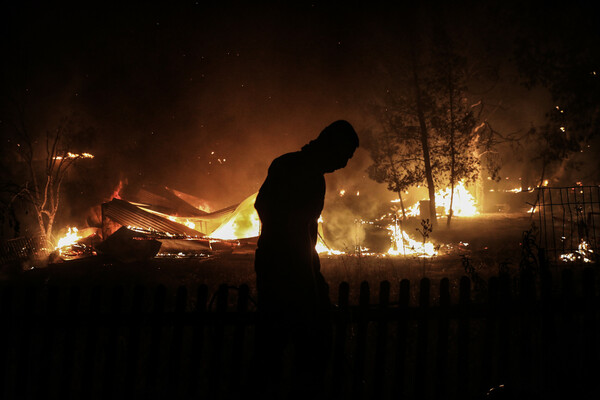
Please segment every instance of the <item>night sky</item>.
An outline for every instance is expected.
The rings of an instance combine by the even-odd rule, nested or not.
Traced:
[[[424,2],[419,5],[373,6],[366,2],[280,2],[261,5],[230,2],[187,1],[173,4],[114,6],[98,3],[68,6],[21,2],[2,5],[3,97],[1,131],[8,148],[15,103],[23,106],[25,119],[32,132],[42,132],[57,125],[61,117],[69,116],[77,125],[92,132],[79,143],[82,151],[90,151],[97,157],[80,168],[86,175],[81,196],[96,201],[110,194],[119,180],[160,183],[211,201],[217,207],[231,205],[258,190],[271,160],[284,152],[297,150],[333,120],[348,119],[360,133],[375,126],[368,105],[387,88],[385,69],[394,64],[396,44],[407,40],[406,26],[421,27],[420,21],[441,21],[476,54],[501,66],[502,80],[488,94],[504,105],[496,116],[496,128],[505,132],[523,131],[541,120],[550,103],[543,89],[528,90],[521,85],[513,61],[514,37],[543,20],[544,29],[561,20],[561,30],[577,24],[581,10],[542,9],[509,2],[465,2],[441,5]],[[327,177],[330,191],[349,186],[392,198],[383,187],[370,181],[364,172],[369,163],[367,151],[361,148],[345,170]]]

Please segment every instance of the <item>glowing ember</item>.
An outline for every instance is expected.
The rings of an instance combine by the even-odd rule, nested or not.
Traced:
[[[66,248],[75,244],[79,240],[83,238],[78,234],[78,229],[74,227],[69,227],[66,235],[62,237],[57,241],[57,245],[54,249],[59,251],[59,255],[60,254],[67,249]]]
[[[259,236],[260,230],[260,219],[254,207],[257,194],[256,193],[245,199],[225,221],[214,231],[209,235],[211,238],[229,240],[255,237]]]
[[[56,156],[52,158],[55,160],[62,160],[68,158],[72,159],[79,158],[86,158],[91,159],[95,157],[91,154],[86,152],[81,154],[76,153],[68,152],[66,156]]]
[[[589,244],[584,240],[582,239],[578,247],[578,250],[572,253],[562,254],[560,257],[561,260],[565,262],[572,262],[581,260],[586,263],[593,263],[595,255],[593,250],[589,248]]]
[[[386,254],[393,255],[416,255],[420,257],[432,257],[438,254],[434,247],[433,243],[427,242],[419,242],[409,237],[407,233],[393,225],[391,225],[386,228],[391,232],[392,245]]]

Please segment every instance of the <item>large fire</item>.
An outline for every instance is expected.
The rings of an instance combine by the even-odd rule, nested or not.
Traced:
[[[464,181],[460,181],[454,188],[454,197],[452,200],[452,204],[453,216],[464,217],[471,217],[479,214],[476,202],[474,198],[466,187]],[[452,191],[450,187],[436,191],[435,196],[436,208],[443,208],[441,215],[448,215],[450,211],[451,195]],[[418,202],[406,210],[406,215],[416,217],[420,215],[420,211],[419,202]],[[398,200],[394,200],[393,202],[398,202]]]
[[[241,202],[230,215],[223,220],[214,231],[207,235],[206,239],[234,240],[259,237],[260,233],[260,219],[254,207],[257,192]],[[420,240],[410,236],[395,223],[386,227],[390,235],[391,245],[388,251],[380,255],[431,257],[436,256],[438,252],[433,243],[426,240]],[[466,188],[464,182],[460,182],[454,189],[453,212],[454,216],[471,216],[479,214],[473,197]],[[65,236],[59,239],[55,249],[62,255],[83,238],[77,228],[71,226]],[[186,226],[194,230],[199,227],[206,223],[199,219],[164,214],[140,205],[141,209]],[[332,255],[343,255],[347,252],[329,247],[323,238],[323,219],[319,217],[318,238],[315,248],[319,254]],[[447,188],[436,193],[436,202],[438,207],[438,212],[448,213],[450,208],[450,198],[451,190]],[[419,202],[407,210],[407,216],[419,216]],[[375,254],[368,251],[357,243],[356,247],[361,254]],[[342,196],[347,195],[346,191],[342,190],[338,194]],[[361,194],[357,190],[356,197]],[[128,227],[134,230],[140,228]]]
[[[466,217],[474,216],[480,214],[477,209],[475,200],[465,186],[464,180],[454,187],[454,197],[452,203],[453,216]],[[436,201],[436,206],[440,206],[444,208],[444,215],[448,215],[450,213],[451,193],[451,188],[447,188],[436,193],[435,197]]]

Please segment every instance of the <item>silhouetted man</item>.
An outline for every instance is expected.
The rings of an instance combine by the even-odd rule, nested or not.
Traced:
[[[262,225],[255,258],[255,268],[257,279],[259,322],[257,329],[257,385],[265,398],[277,398],[277,383],[280,377],[284,349],[291,338],[295,360],[292,398],[324,398],[323,381],[331,344],[331,325],[329,319],[330,302],[328,294],[328,286],[320,272],[320,263],[315,248],[317,240],[318,219],[323,209],[325,192],[324,174],[345,167],[359,144],[358,136],[352,126],[347,121],[339,120],[326,127],[315,140],[302,147],[301,151],[285,154],[275,159],[269,168],[268,175],[259,192],[255,203]]]

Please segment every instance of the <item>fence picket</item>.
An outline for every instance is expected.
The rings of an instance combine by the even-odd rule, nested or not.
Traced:
[[[421,399],[426,397],[427,384],[426,383],[427,368],[428,346],[429,315],[430,311],[429,307],[430,289],[430,281],[427,277],[420,280],[419,307],[419,312],[420,316],[418,320],[417,333],[416,358],[415,373],[415,398]]]
[[[110,311],[110,318],[106,321],[107,329],[107,339],[104,345],[104,356],[105,354],[103,377],[103,383],[101,393],[102,398],[109,399],[113,397],[117,375],[116,372],[117,362],[118,340],[120,327],[122,320],[122,305],[124,293],[124,288],[120,285],[113,288]]]
[[[583,363],[582,367],[583,371],[582,381],[585,386],[585,391],[591,393],[593,389],[593,383],[598,375],[600,369],[598,366],[597,340],[598,336],[596,318],[597,320],[598,303],[595,291],[595,272],[591,267],[587,267],[583,272],[583,298],[584,304],[582,349],[583,357]]]
[[[38,295],[38,291],[36,287],[27,287],[21,294],[21,299],[16,304],[16,313],[18,317],[17,324],[18,328],[21,333],[16,337],[18,351],[12,364],[16,370],[13,381],[14,385],[14,393],[17,398],[28,398],[28,388],[29,390],[28,379],[30,375],[31,347],[31,338],[34,325],[34,321],[30,316],[34,314],[35,310],[35,303]]]
[[[421,279],[418,305],[410,305],[410,281],[400,281],[398,303],[390,303],[390,282],[380,282],[378,304],[371,304],[369,283],[361,283],[358,305],[349,305],[350,285],[340,284],[338,306],[331,311],[334,334],[331,378],[332,398],[433,398],[440,399],[482,397],[489,388],[504,385],[517,396],[591,398],[598,370],[597,360],[598,284],[595,270],[570,268],[562,271],[562,289],[558,296],[552,288],[551,271],[540,271],[539,299],[534,276],[525,274],[515,279],[519,291],[516,297],[511,295],[511,280],[505,275],[487,281],[487,302],[477,303],[471,300],[471,281],[465,277],[460,280],[459,304],[451,305],[449,279],[441,279],[439,289],[439,303],[430,297],[431,281]],[[178,287],[174,309],[166,310],[167,289],[163,285],[157,287],[149,307],[144,306],[145,287],[135,286],[131,299],[131,308],[124,307],[125,292],[120,285],[107,292],[97,285],[90,291],[74,286],[69,288],[4,285],[0,289],[0,340],[1,398],[110,398],[122,394],[129,398],[227,398],[244,396],[245,368],[250,365],[252,350],[247,337],[255,321],[255,313],[248,311],[249,289],[247,285],[239,286],[236,307],[228,309],[228,285],[221,285],[215,294],[216,308],[207,311],[208,289],[204,284],[198,288],[195,310],[187,311],[187,287]]]
[[[556,340],[555,323],[554,318],[556,310],[553,303],[552,292],[552,277],[549,271],[547,270],[541,274],[540,281],[540,289],[541,319],[540,323],[541,339],[540,359],[541,369],[540,386],[542,393],[549,396],[553,393],[556,393],[555,389],[556,379],[553,375],[555,370],[556,362],[555,350]]]
[[[354,363],[352,395],[353,399],[362,399],[364,394],[365,384],[365,360],[367,344],[367,331],[369,322],[367,315],[370,299],[370,291],[368,282],[364,281],[360,284],[359,307],[357,317],[357,327],[356,342],[354,356]]]
[[[74,358],[76,350],[77,340],[77,326],[75,323],[78,316],[78,310],[80,309],[81,289],[74,285],[70,290],[68,300],[66,307],[66,313],[68,320],[66,323],[66,330],[64,338],[62,354],[63,358],[60,383],[58,396],[63,399],[67,399],[71,398],[72,390],[72,380],[74,369]],[[100,304],[100,287],[95,286],[93,294],[97,294],[96,301],[93,305],[99,308]],[[88,325],[88,335],[97,335],[96,329]],[[86,364],[82,372],[93,371],[93,365],[88,365],[86,370]],[[86,323],[90,324],[91,317]],[[93,309],[91,304],[90,309]]]
[[[406,351],[407,345],[406,346],[408,326],[408,312],[410,301],[410,281],[405,279],[400,282],[399,295],[399,304],[397,318],[398,318],[397,323],[396,359],[395,364],[394,384],[392,390],[393,398],[403,398],[405,390]]]
[[[510,290],[510,279],[508,275],[500,275],[499,282],[498,333],[498,383],[512,388],[512,377],[510,365],[511,320],[510,315],[511,309],[510,305],[511,301]]]
[[[562,272],[562,296],[561,313],[559,321],[559,340],[561,344],[558,349],[560,362],[559,366],[574,366],[575,360],[574,348],[575,344],[573,341],[575,338],[573,326],[575,322],[573,317],[574,313],[574,297],[573,272],[567,269]],[[575,396],[577,377],[574,373],[575,368],[567,367],[563,369],[564,373],[559,377],[559,384],[558,389],[562,398],[579,398]]]
[[[469,372],[468,368],[469,364],[469,316],[471,296],[471,283],[468,277],[462,277],[460,281],[459,308],[458,324],[457,343],[458,358],[457,373],[457,386],[458,398],[468,398],[469,385]]]
[[[154,301],[152,313],[152,322],[149,345],[147,350],[148,356],[146,362],[147,364],[145,377],[145,396],[148,398],[159,398],[160,386],[158,380],[158,372],[161,359],[161,351],[165,318],[164,316],[167,291],[165,285],[158,285],[155,290]]]
[[[5,322],[5,326],[0,331],[0,343],[10,343],[11,332],[14,322],[12,313],[13,293],[13,286],[2,286],[0,294],[0,318]],[[11,346],[5,346],[3,344],[0,348],[0,396],[4,397],[6,388],[7,380],[8,359],[10,354],[10,350]]]
[[[129,329],[126,344],[126,357],[124,385],[124,389],[125,397],[130,398],[134,397],[136,390],[139,377],[138,372],[140,364],[140,346],[141,332],[143,320],[143,303],[145,295],[145,287],[137,285],[133,291],[131,311],[129,322]]]
[[[388,319],[387,314],[389,302],[390,288],[390,281],[383,281],[380,283],[379,300],[377,322],[377,330],[375,354],[374,360],[373,399],[379,399],[383,398],[385,391],[386,355],[387,351]]]
[[[532,318],[534,318],[534,312],[535,288],[532,274],[528,271],[522,271],[520,279],[519,302],[521,306],[518,312],[520,329],[519,336],[519,380],[519,389],[525,393],[533,393],[534,379],[532,371],[533,362],[532,359]]]
[[[207,311],[208,289],[207,285],[200,285],[197,290],[196,303],[192,318],[192,332],[190,358],[188,396],[192,398],[196,397],[198,392],[200,379],[201,363],[203,359],[203,353],[205,330],[205,316]]]
[[[208,388],[208,398],[210,399],[219,398],[218,394],[221,390],[222,356],[225,327],[225,314],[227,309],[228,299],[228,286],[224,284],[221,284],[217,292],[216,317],[213,334],[211,338],[212,347],[211,348],[211,355]]]
[[[338,317],[335,323],[335,335],[333,352],[332,371],[332,393],[334,399],[340,399],[344,398],[343,384],[343,380],[346,375],[344,372],[344,368],[346,360],[346,354],[345,349],[347,334],[347,325],[350,318],[348,313],[349,297],[349,285],[346,281],[339,284],[338,299],[338,309],[337,313]]]
[[[237,312],[239,317],[235,324],[235,330],[233,334],[231,379],[232,387],[236,394],[239,396],[241,388],[242,376],[242,368],[245,336],[247,323],[246,319],[247,315],[249,298],[249,286],[244,284],[239,287],[238,293]]]
[[[181,372],[181,359],[184,321],[187,302],[187,289],[185,286],[181,286],[177,289],[173,324],[173,329],[169,351],[169,355],[168,382],[167,389],[164,394],[164,399],[171,396],[180,397],[181,393],[179,387],[179,379]]]
[[[481,356],[480,365],[480,384],[477,388],[479,393],[484,393],[494,386],[494,372],[493,370],[495,353],[494,348],[496,327],[498,315],[498,280],[495,276],[488,280],[488,294],[486,320],[485,318],[484,337],[480,352]]]
[[[449,282],[448,278],[443,278],[440,283],[440,290],[439,311],[437,337],[438,335],[437,345],[435,389],[435,399],[443,399],[447,398],[447,371],[449,328],[449,317],[450,301]]]
[[[59,290],[58,286],[50,285],[47,291],[44,314],[41,318],[44,327],[42,336],[39,357],[38,370],[36,374],[37,382],[34,386],[33,399],[39,399],[45,397],[52,397],[49,390],[52,382],[51,375],[55,371],[54,364],[52,359],[54,355],[55,345],[55,339],[59,325],[57,312],[58,304]]]

